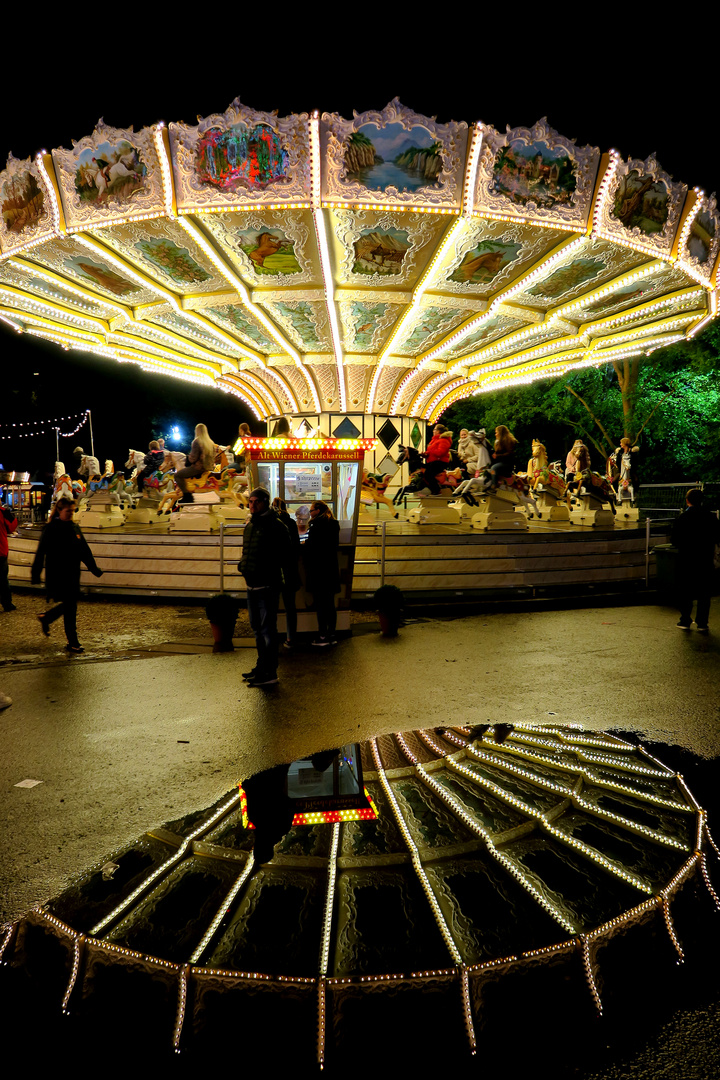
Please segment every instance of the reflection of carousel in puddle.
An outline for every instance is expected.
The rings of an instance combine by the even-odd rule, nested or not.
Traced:
[[[143,1031],[153,1047],[212,1054],[241,1023],[243,1062],[257,1064],[266,1052],[255,1032],[275,1041],[271,1049],[277,1062],[342,1064],[373,1024],[400,1035],[414,1029],[417,1055],[433,1054],[433,1030],[446,1057],[474,1052],[483,1027],[491,1023],[493,1002],[530,1000],[533,1018],[560,1007],[566,1026],[601,1009],[602,970],[607,964],[605,994],[626,962],[633,978],[642,978],[635,941],[652,932],[651,958],[683,955],[670,904],[688,919],[689,882],[701,873],[717,905],[705,866],[707,819],[681,778],[652,756],[615,736],[572,727],[486,726],[383,735],[360,746],[364,778],[350,768],[344,789],[335,759],[335,791],[347,800],[362,787],[369,798],[330,815],[331,824],[294,824],[275,845],[272,860],[255,866],[243,790],[235,791],[211,809],[154,830],[91,870],[60,897],[32,911],[8,931],[1,946],[18,986],[71,1013],[80,1033],[115,1041],[122,1032]],[[322,794],[321,776],[305,762],[290,766],[289,792],[316,801]]]

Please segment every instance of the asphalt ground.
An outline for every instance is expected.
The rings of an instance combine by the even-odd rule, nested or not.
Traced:
[[[383,733],[421,726],[495,721],[572,723],[624,732],[651,742],[662,759],[661,743],[683,760],[702,777],[702,787],[711,794],[720,750],[720,599],[714,599],[710,620],[718,635],[677,630],[674,609],[646,605],[411,619],[396,639],[383,639],[367,616],[336,649],[301,648],[280,658],[280,684],[269,690],[245,687],[240,674],[252,667],[255,654],[249,639],[232,654],[210,654],[207,629],[194,624],[186,652],[162,651],[150,607],[135,605],[135,636],[146,626],[151,645],[68,658],[57,646],[43,656],[42,647],[0,664],[0,689],[14,704],[0,712],[0,793],[3,827],[0,851],[0,923],[14,920],[31,906],[61,892],[77,874],[154,826],[211,804],[237,781],[271,765],[303,757],[317,750]],[[705,1073],[720,1014],[720,983],[710,972],[703,996],[622,1051],[627,1057],[587,1077],[716,1077],[716,1070]],[[6,641],[12,636],[12,614],[0,616],[0,632]],[[104,616],[112,620],[113,603],[106,603]]]

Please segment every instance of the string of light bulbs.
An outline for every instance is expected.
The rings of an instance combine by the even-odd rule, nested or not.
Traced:
[[[31,438],[56,432],[59,437],[65,438],[74,436],[87,421],[91,411],[87,409],[82,413],[74,414],[53,419],[11,423],[0,423],[0,429],[14,429],[12,434],[0,434],[0,440],[11,440],[19,438]],[[60,421],[78,421],[73,430],[66,432],[60,430]],[[33,427],[32,431],[20,431],[16,429]]]

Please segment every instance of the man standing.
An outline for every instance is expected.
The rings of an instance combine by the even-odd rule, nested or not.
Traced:
[[[693,599],[697,601],[695,621],[698,631],[709,632],[708,624],[714,561],[715,546],[720,543],[720,522],[715,514],[702,506],[702,492],[698,487],[688,490],[686,498],[687,507],[674,523],[672,534],[672,542],[679,552],[677,563],[677,580],[680,615],[677,626],[684,630],[689,630],[692,623],[692,609]]]
[[[258,657],[255,669],[242,675],[249,685],[263,687],[277,684],[277,616],[279,595],[291,565],[292,551],[288,530],[270,506],[270,494],[265,488],[255,488],[249,496],[250,519],[243,532],[243,552],[238,567],[246,582],[250,624],[255,634]]]

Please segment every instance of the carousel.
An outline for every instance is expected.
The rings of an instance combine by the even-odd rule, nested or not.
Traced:
[[[344,526],[346,599],[394,583],[407,594],[463,596],[648,581],[647,539],[632,506],[609,511],[612,493],[581,471],[569,506],[563,478],[539,452],[525,482],[436,493],[412,486],[412,454],[424,450],[428,430],[459,399],[592,365],[621,364],[698,333],[716,314],[720,226],[715,198],[670,177],[654,157],[640,161],[569,140],[545,122],[501,132],[484,123],[440,123],[394,102],[350,118],[318,112],[279,117],[235,103],[197,123],[121,130],[102,124],[71,147],[8,161],[0,176],[0,319],[13,331],[220,390],[243,401],[267,432],[238,446],[251,478],[298,507],[322,494]],[[502,1054],[530,1027],[542,1041],[567,1039],[614,994],[659,986],[660,959],[683,958],[683,937],[694,930],[698,883],[718,902],[705,867],[710,838],[705,814],[678,773],[613,733],[498,724],[400,731],[339,752],[330,768],[338,780],[345,763],[362,798],[320,812],[320,795],[258,863],[242,783],[215,806],[154,830],[93,867],[62,894],[4,930],[0,955],[16,975],[14,1002],[34,983],[33,1015],[69,1013],[79,1041],[97,1037],[104,1048],[144,1030],[153,1046],[204,1057],[230,1045],[234,1065],[264,1062],[257,1032],[270,1031],[284,1067],[312,1061],[344,1072],[374,1028],[392,1036],[380,1053],[421,1067],[499,1051],[493,1032],[506,1031]],[[100,493],[83,528],[104,573],[102,591],[171,596],[245,590],[237,573],[244,486],[227,474],[195,492],[192,506],[165,514],[149,495],[145,506],[125,489]],[[10,580],[27,584],[38,534],[27,528],[10,546]],[[295,775],[320,771],[315,762],[295,763]]]
[[[670,177],[655,158],[623,160],[616,151],[578,145],[541,122],[500,132],[481,122],[440,123],[393,100],[383,109],[352,116],[314,112],[281,117],[234,103],[194,125],[164,122],[137,132],[103,124],[76,143],[20,161],[11,155],[0,175],[0,318],[10,329],[114,361],[217,388],[242,400],[272,437],[280,417],[289,417],[291,438],[352,439],[365,446],[360,525],[401,522],[359,541],[368,547],[357,561],[356,591],[367,594],[389,579],[411,593],[535,589],[555,580],[560,566],[578,581],[577,551],[558,559],[571,533],[590,542],[590,582],[630,571],[628,580],[647,579],[646,559],[636,557],[637,514],[627,500],[621,515],[609,516],[606,495],[588,480],[570,518],[550,512],[558,501],[557,480],[543,483],[542,505],[529,515],[519,493],[503,489],[468,513],[464,502],[448,510],[451,493],[394,506],[391,498],[411,481],[404,459],[425,447],[426,431],[451,404],[467,396],[561,374],[584,365],[621,364],[697,333],[717,312],[718,212],[715,198]],[[192,574],[184,574],[157,514],[124,519],[104,517],[101,555],[114,557],[101,589],[179,594],[193,593]],[[33,542],[11,552],[11,577],[22,584]],[[200,592],[223,587],[222,557],[200,584]],[[506,548],[500,576],[491,565],[499,544]],[[628,545],[626,566],[614,566],[612,556]],[[174,571],[158,573],[158,546]]]

